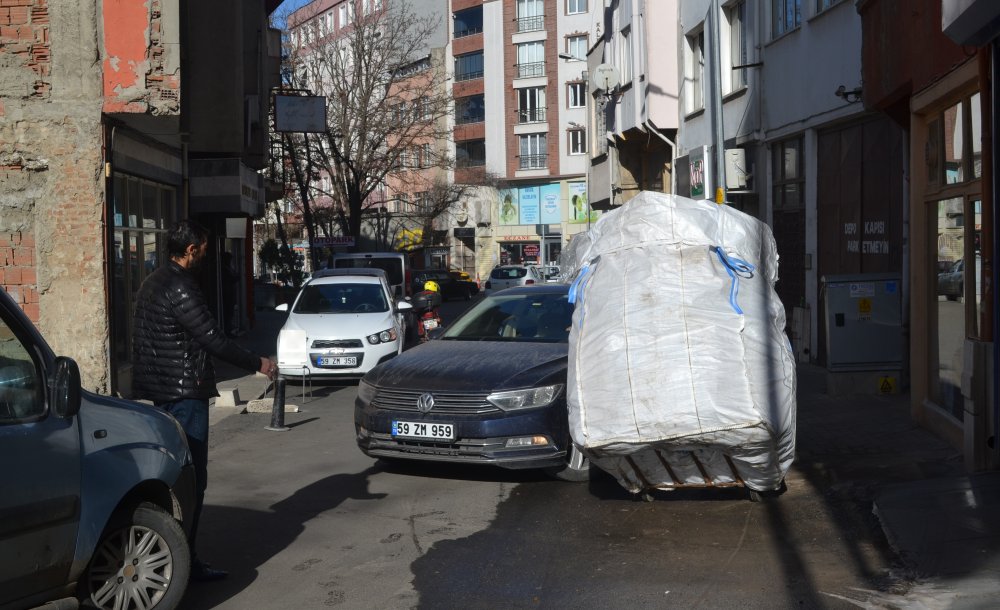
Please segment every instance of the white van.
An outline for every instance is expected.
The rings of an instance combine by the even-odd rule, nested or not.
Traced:
[[[384,270],[396,300],[409,296],[409,271],[406,264],[406,258],[404,254],[388,252],[376,252],[372,253],[335,253],[332,258],[333,268],[376,268]]]

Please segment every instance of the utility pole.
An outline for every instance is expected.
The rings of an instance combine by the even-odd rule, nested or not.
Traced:
[[[709,32],[709,60],[711,72],[712,93],[711,97],[714,157],[716,182],[714,199],[717,204],[722,204],[727,200],[725,166],[724,135],[724,129],[722,105],[722,81],[721,74],[722,64],[721,60],[719,14],[720,13],[719,0],[710,0],[710,5],[708,18]]]

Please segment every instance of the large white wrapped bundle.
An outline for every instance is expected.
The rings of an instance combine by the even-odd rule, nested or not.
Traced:
[[[576,273],[573,295],[576,305],[569,341],[568,397],[570,430],[575,443],[599,466],[613,474],[629,490],[697,485],[745,484],[753,490],[778,489],[793,459],[795,430],[795,363],[786,335],[784,310],[773,287],[777,279],[777,251],[769,226],[731,207],[645,191],[620,208],[603,216],[573,251],[573,260],[565,261]]]

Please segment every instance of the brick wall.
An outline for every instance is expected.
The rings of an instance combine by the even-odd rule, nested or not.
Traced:
[[[34,74],[28,81],[30,95],[41,98],[47,97],[51,87],[51,48],[49,36],[49,14],[46,0],[0,0],[0,54],[12,55]]]
[[[31,321],[37,325],[39,321],[39,298],[37,286],[33,235],[19,232],[0,235],[0,286],[20,305]]]

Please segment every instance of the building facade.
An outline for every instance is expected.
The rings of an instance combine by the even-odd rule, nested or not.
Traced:
[[[195,217],[214,233],[204,283],[220,319],[227,317],[222,305],[220,262],[227,251],[241,277],[237,298],[242,306],[233,324],[249,324],[249,262],[248,219],[262,212],[267,192],[258,170],[265,165],[268,91],[278,78],[277,31],[268,27],[268,17],[278,2],[181,3],[174,0],[132,0],[102,5],[96,12],[92,3],[32,1],[1,9],[0,54],[0,144],[5,174],[0,231],[6,241],[3,284],[52,342],[55,350],[78,359],[86,388],[126,395],[130,393],[131,314],[134,295],[145,276],[165,260],[164,232],[176,220]]]
[[[862,0],[856,4],[863,26],[864,105],[888,118],[905,133],[907,178],[900,188],[905,189],[910,290],[908,318],[911,411],[914,419],[962,449],[970,470],[998,467],[998,409],[996,401],[995,284],[995,183],[994,126],[997,66],[996,41],[1000,6],[992,2],[937,0]]]

